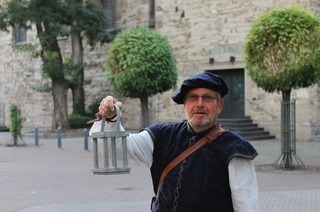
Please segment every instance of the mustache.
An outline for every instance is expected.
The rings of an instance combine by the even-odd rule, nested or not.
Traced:
[[[207,114],[207,111],[205,110],[196,110],[192,111],[192,114]]]

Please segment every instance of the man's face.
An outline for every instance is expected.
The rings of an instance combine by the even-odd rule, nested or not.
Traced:
[[[205,130],[211,127],[216,124],[217,118],[222,110],[223,106],[223,99],[221,99],[219,93],[209,89],[205,88],[196,88],[190,90],[187,94],[184,101],[184,109],[187,116],[188,121],[192,128],[196,132],[200,132]]]

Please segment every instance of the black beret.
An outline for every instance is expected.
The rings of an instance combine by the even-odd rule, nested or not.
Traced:
[[[219,76],[215,74],[208,72],[204,72],[192,76],[185,80],[183,82],[180,89],[175,92],[172,96],[173,101],[177,103],[178,104],[183,104],[185,96],[188,92],[190,90],[196,88],[207,88],[217,92],[221,95],[221,98],[227,94],[228,90],[228,88],[224,80]]]

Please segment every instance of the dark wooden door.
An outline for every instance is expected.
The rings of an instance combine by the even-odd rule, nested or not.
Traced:
[[[230,69],[225,70],[217,70],[209,71],[215,74],[219,75],[225,80],[227,84],[229,89],[228,93],[224,98],[224,105],[222,113],[219,116],[219,118],[242,118],[245,116],[245,112],[244,108],[245,104],[244,87],[244,69]]]

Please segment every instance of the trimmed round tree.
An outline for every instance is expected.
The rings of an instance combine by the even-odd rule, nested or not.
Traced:
[[[142,127],[149,125],[148,97],[160,93],[164,92],[176,86],[177,76],[176,61],[171,47],[167,39],[157,32],[144,27],[135,27],[137,28],[132,28],[118,35],[111,44],[111,47],[106,59],[106,70],[107,76],[114,90],[122,96],[124,97],[139,98],[141,103]]]
[[[268,92],[282,92],[282,105],[290,105],[290,98],[291,90],[301,88],[308,87],[318,82],[320,77],[320,23],[319,18],[302,8],[295,6],[294,7],[271,10],[265,13],[253,23],[245,41],[244,51],[246,66],[249,75],[258,86]],[[290,146],[291,139],[290,130],[290,107],[284,107],[284,112],[280,119],[283,124],[282,133],[283,144],[282,149],[284,150],[282,159],[285,168],[292,168],[295,164],[292,164],[292,154]]]

